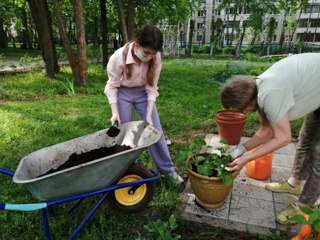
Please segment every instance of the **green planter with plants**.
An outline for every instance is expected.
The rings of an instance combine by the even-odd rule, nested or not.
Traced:
[[[297,223],[303,224],[300,230],[297,235],[291,238],[291,240],[320,240],[320,205],[316,205],[312,207],[308,207],[300,206],[301,211],[306,214],[304,215],[306,216],[297,215],[293,216],[290,220]]]
[[[205,153],[199,154],[201,147],[205,145],[204,140],[195,140],[189,147],[187,151],[180,152],[179,160],[187,159],[185,165],[187,169],[190,180],[192,190],[196,197],[196,202],[201,206],[205,208],[212,209],[220,208],[224,203],[232,188],[234,179],[240,172],[231,172],[226,169],[228,166],[228,162],[232,161],[232,157],[230,155],[230,149],[229,145],[223,144],[219,147],[215,149],[210,149]]]

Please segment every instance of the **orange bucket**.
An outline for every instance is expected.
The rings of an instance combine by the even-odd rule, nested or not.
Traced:
[[[272,152],[255,159],[251,161],[246,164],[246,173],[249,177],[260,180],[265,180],[269,178],[270,178],[272,170],[272,158],[273,156]],[[250,151],[254,151],[254,149]]]

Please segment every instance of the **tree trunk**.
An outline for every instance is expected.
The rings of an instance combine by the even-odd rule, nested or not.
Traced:
[[[240,33],[240,37],[237,43],[236,48],[236,58],[240,58],[241,54],[241,46],[245,35],[246,27],[246,23],[244,20],[242,27],[242,32]]]
[[[287,19],[288,11],[286,7],[283,19],[283,22],[280,36],[279,45],[281,47],[282,47],[285,39],[285,31],[287,23],[286,17]]]
[[[73,0],[74,7],[76,27],[77,43],[77,55],[75,55],[72,49],[70,41],[64,23],[60,6],[59,0],[52,0],[53,5],[59,29],[60,35],[64,49],[67,55],[70,66],[76,83],[81,85],[87,83],[87,69],[86,48],[85,35],[84,22],[83,11],[82,0]]]
[[[211,22],[211,27],[210,25],[211,30],[210,43],[210,55],[212,56],[214,52],[214,47],[215,31],[215,19],[213,15]]]
[[[3,21],[3,20],[0,16],[0,48],[6,48],[6,43],[5,39],[6,35],[4,30]]]
[[[102,65],[104,69],[107,65],[108,61],[108,42],[109,44],[108,34],[107,15],[106,0],[100,0],[100,4],[101,20],[101,25],[102,45]]]
[[[253,37],[251,41],[250,45],[254,45],[256,41],[257,35],[257,31],[258,30],[254,29]]]
[[[29,42],[30,37],[28,21],[28,17],[27,12],[23,9],[25,9],[25,7],[24,5],[23,8],[21,10],[21,17],[23,26],[22,37],[22,41],[21,48],[24,49],[32,49],[32,43],[30,46],[30,40]],[[25,5],[25,1],[24,4]]]
[[[34,22],[39,36],[41,50],[43,59],[45,63],[46,72],[46,76],[50,78],[54,78],[55,73],[59,72],[59,68],[57,58],[55,45],[53,39],[52,27],[50,14],[46,0],[26,0],[28,1],[32,16]]]
[[[195,26],[195,20],[190,19],[189,22],[189,28],[188,41],[188,45],[186,49],[186,54],[187,56],[191,56],[192,43],[193,33]]]
[[[290,45],[293,39],[293,37],[298,27],[300,21],[301,19],[302,11],[301,9],[298,17],[298,18],[296,22],[296,25],[291,35],[290,34],[289,43]]]
[[[85,27],[84,11],[83,10],[82,0],[74,0],[73,3],[74,5],[76,29],[77,47],[78,52],[77,56],[78,60],[77,63],[78,73],[77,77],[76,82],[81,85],[86,84],[88,79],[87,63],[86,50]]]
[[[129,41],[133,39],[134,38],[135,30],[134,20],[135,16],[135,5],[134,0],[128,0],[127,20],[127,24],[128,38]]]
[[[118,15],[118,19],[120,23],[120,29],[123,43],[127,43],[129,39],[128,37],[128,34],[126,22],[125,18],[124,9],[123,5],[122,0],[116,0],[116,4]]]
[[[227,17],[224,23],[224,26],[226,26],[226,35],[225,33],[226,37],[226,46],[229,46],[229,24],[230,8],[230,4],[228,4],[228,8],[226,9],[227,13]]]
[[[235,10],[233,11],[235,11],[233,16],[232,27],[230,41],[230,45],[228,46],[232,46],[234,38],[233,35],[234,37],[234,32],[236,20],[237,14],[237,10],[238,9],[234,8]]]

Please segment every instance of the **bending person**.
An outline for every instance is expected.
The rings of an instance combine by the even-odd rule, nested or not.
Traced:
[[[221,91],[221,102],[224,107],[245,111],[257,111],[260,118],[260,127],[251,139],[250,139],[233,152],[235,160],[230,164],[231,170],[240,170],[250,161],[285,146],[291,142],[291,132],[290,121],[296,119],[304,117],[304,122],[300,132],[292,173],[291,177],[285,181],[266,184],[266,188],[272,191],[279,192],[286,192],[296,194],[301,194],[298,201],[290,205],[277,214],[276,219],[280,224],[294,224],[288,219],[297,214],[303,215],[298,205],[313,205],[318,199],[320,195],[320,53],[304,53],[290,56],[279,61],[274,64],[267,70],[257,77],[247,76],[236,76],[226,82]],[[261,146],[249,155],[246,151],[257,147]],[[306,180],[305,184],[301,193],[301,184],[302,180]]]
[[[162,128],[155,104],[156,99],[158,96],[158,83],[161,70],[161,54],[163,42],[163,36],[160,30],[154,26],[150,25],[145,25],[137,34],[135,39],[116,51],[111,57],[107,66],[108,80],[104,91],[108,99],[112,112],[112,117],[110,119],[112,126],[116,120],[120,124],[132,121],[132,109],[135,109],[140,119],[153,126],[162,132]],[[162,173],[168,173],[177,183],[183,183],[183,179],[178,174],[175,170],[165,139],[163,135],[160,140],[149,148],[150,153],[157,166]]]

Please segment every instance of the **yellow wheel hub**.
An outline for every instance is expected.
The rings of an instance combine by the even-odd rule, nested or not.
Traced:
[[[132,187],[123,188],[119,189],[114,192],[116,200],[121,204],[123,205],[130,206],[134,205],[140,202],[144,197],[147,191],[147,187],[146,184],[144,184],[135,190],[134,194],[129,194],[129,191]],[[126,183],[135,181],[143,179],[140,176],[136,175],[126,175],[117,183],[119,184]]]

